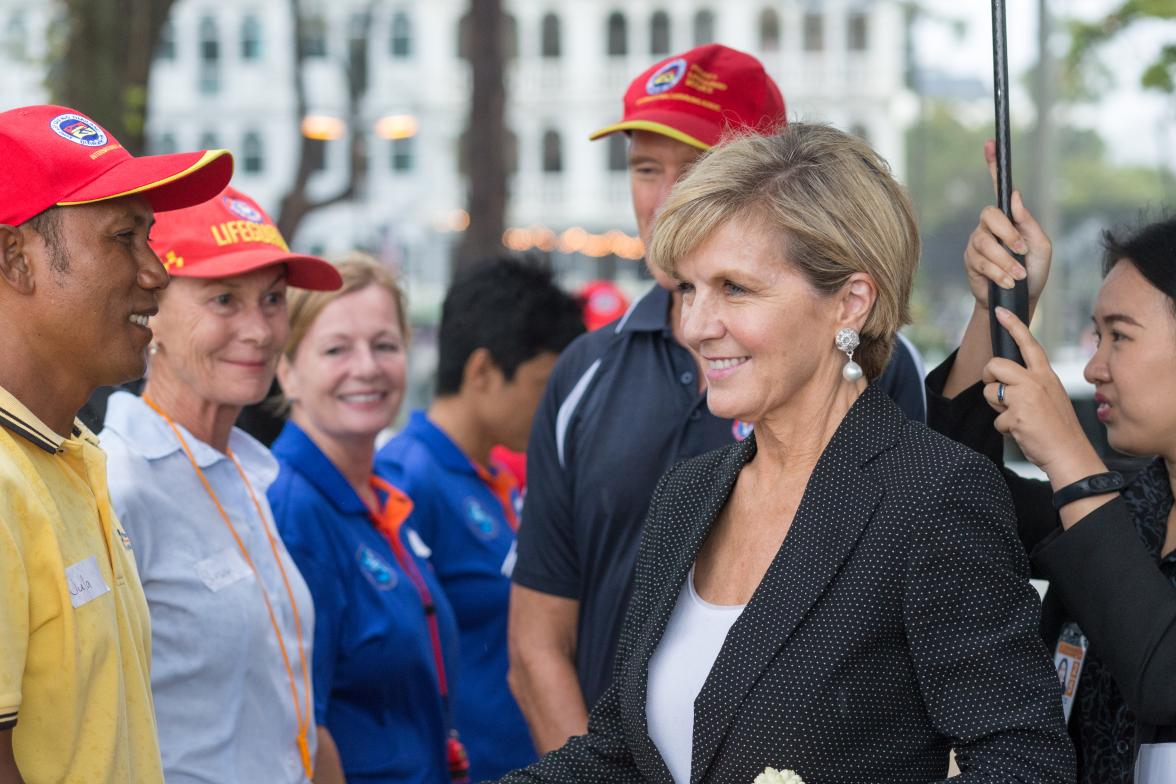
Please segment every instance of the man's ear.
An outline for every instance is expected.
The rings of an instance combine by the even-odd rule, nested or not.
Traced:
[[[28,256],[28,236],[20,227],[6,224],[0,224],[0,279],[16,292],[26,295],[31,294],[34,289],[33,271]]]
[[[861,333],[877,299],[877,285],[871,276],[866,273],[859,272],[850,276],[838,293],[839,321],[842,326],[850,327]]]
[[[474,350],[467,359],[463,370],[462,391],[477,392],[485,392],[492,389],[496,375],[502,376],[488,349],[483,346]]]

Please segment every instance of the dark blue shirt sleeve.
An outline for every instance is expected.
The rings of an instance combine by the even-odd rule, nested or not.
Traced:
[[[557,445],[557,417],[562,400],[581,374],[569,351],[565,353],[552,376],[534,419],[527,452],[527,490],[517,542],[517,561],[512,574],[512,581],[526,588],[570,599],[579,599],[581,575],[575,533],[573,475],[574,448],[565,453],[566,465],[561,466]],[[569,424],[567,432],[574,430]]]
[[[917,352],[907,341],[896,335],[891,356],[886,367],[877,382],[890,398],[896,402],[910,420],[926,423],[927,419],[927,405],[925,393],[923,363]]]

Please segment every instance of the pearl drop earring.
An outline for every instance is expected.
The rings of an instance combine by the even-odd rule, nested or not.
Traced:
[[[837,349],[845,353],[847,357],[847,361],[842,370],[842,376],[846,381],[854,382],[862,378],[863,370],[853,359],[853,354],[860,344],[859,336],[856,330],[847,327],[838,331],[835,338],[835,345]]]

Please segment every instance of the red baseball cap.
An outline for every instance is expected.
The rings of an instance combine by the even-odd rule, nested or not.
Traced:
[[[587,283],[578,290],[577,296],[581,303],[584,322],[587,329],[593,331],[623,316],[629,305],[628,299],[615,283],[605,280],[595,280]]]
[[[643,130],[661,134],[703,150],[713,147],[728,129],[747,129],[767,133],[786,122],[786,106],[779,88],[755,57],[719,44],[707,44],[673,56],[654,65],[634,80],[625,94],[623,120],[590,134],[591,141],[619,131]]]
[[[272,220],[254,200],[229,186],[213,198],[198,205],[158,215],[152,231],[151,245],[173,277],[226,278],[279,263],[287,265],[287,284],[306,289],[332,291],[342,287],[342,278],[334,266],[321,258],[292,253]]]
[[[0,224],[19,225],[50,207],[79,205],[142,194],[157,212],[178,209],[205,201],[224,188],[232,176],[232,156],[225,149],[152,156],[134,157],[97,123],[72,109],[51,105],[33,105],[0,113],[0,218]]]

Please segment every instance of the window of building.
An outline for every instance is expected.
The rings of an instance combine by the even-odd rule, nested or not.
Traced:
[[[867,51],[869,43],[869,37],[868,16],[863,11],[849,13],[847,24],[848,28],[847,33],[848,50],[858,52]]]
[[[262,46],[261,39],[261,24],[259,19],[251,14],[244,17],[241,27],[241,59],[245,61],[256,61],[261,59]]]
[[[175,59],[176,55],[176,44],[174,24],[168,19],[161,27],[155,55],[157,59],[170,61]]]
[[[563,171],[562,146],[560,135],[557,131],[550,129],[543,134],[542,143],[542,171],[546,173],[558,173]]]
[[[715,18],[713,12],[706,9],[698,11],[694,16],[693,25],[693,41],[695,46],[711,43],[715,40]]]
[[[390,54],[393,58],[404,59],[411,57],[412,53],[412,25],[408,14],[403,11],[397,11],[393,16],[391,25],[390,38]]]
[[[517,19],[513,14],[505,13],[503,17],[503,31],[504,39],[503,48],[504,56],[508,59],[514,59],[518,57],[519,52],[518,29]]]
[[[824,18],[819,12],[811,11],[804,14],[803,29],[803,50],[811,52],[816,52],[824,50]]]
[[[390,141],[390,163],[392,171],[401,173],[413,171],[415,163],[413,137],[401,139],[395,139]]]
[[[327,141],[316,139],[308,139],[306,149],[307,157],[310,163],[310,168],[312,172],[321,172],[326,170],[327,166]]]
[[[201,136],[199,142],[198,149],[206,150],[221,149],[218,137],[214,131],[206,131]]]
[[[321,16],[315,15],[305,17],[302,22],[302,33],[301,33],[303,56],[310,58],[326,57],[327,51],[327,33],[326,20]]]
[[[775,9],[766,8],[760,13],[759,24],[759,34],[760,50],[767,52],[779,51],[781,44],[781,33],[779,16]]]
[[[151,150],[151,154],[160,155],[172,154],[178,151],[178,146],[174,135],[168,131],[152,138],[150,146]]]
[[[659,10],[652,15],[650,22],[650,54],[656,56],[668,55],[671,51],[670,20],[667,13]]]
[[[606,29],[607,51],[607,56],[624,56],[628,54],[627,23],[624,14],[618,11],[614,11],[608,16]]]
[[[870,142],[870,137],[868,129],[864,124],[858,122],[851,125],[850,129],[850,133],[862,139],[867,142]]]
[[[199,64],[199,88],[202,93],[210,94],[219,91],[220,61],[220,48],[219,35],[216,20],[210,16],[206,16],[201,20],[199,28],[200,51]]]
[[[607,152],[608,160],[607,164],[609,172],[625,172],[628,168],[628,144],[627,135],[623,133],[613,133],[607,137]]]
[[[242,146],[242,168],[245,173],[254,174],[259,174],[263,172],[265,167],[264,154],[264,144],[261,135],[251,131],[245,135]]]
[[[561,38],[560,19],[553,13],[548,13],[543,16],[541,24],[541,56],[547,58],[559,58],[561,54]]]
[[[368,51],[368,33],[371,22],[371,16],[370,11],[362,11],[353,14],[349,20],[347,48],[348,58],[348,74],[352,89],[356,94],[363,95],[367,89],[369,72]]]

